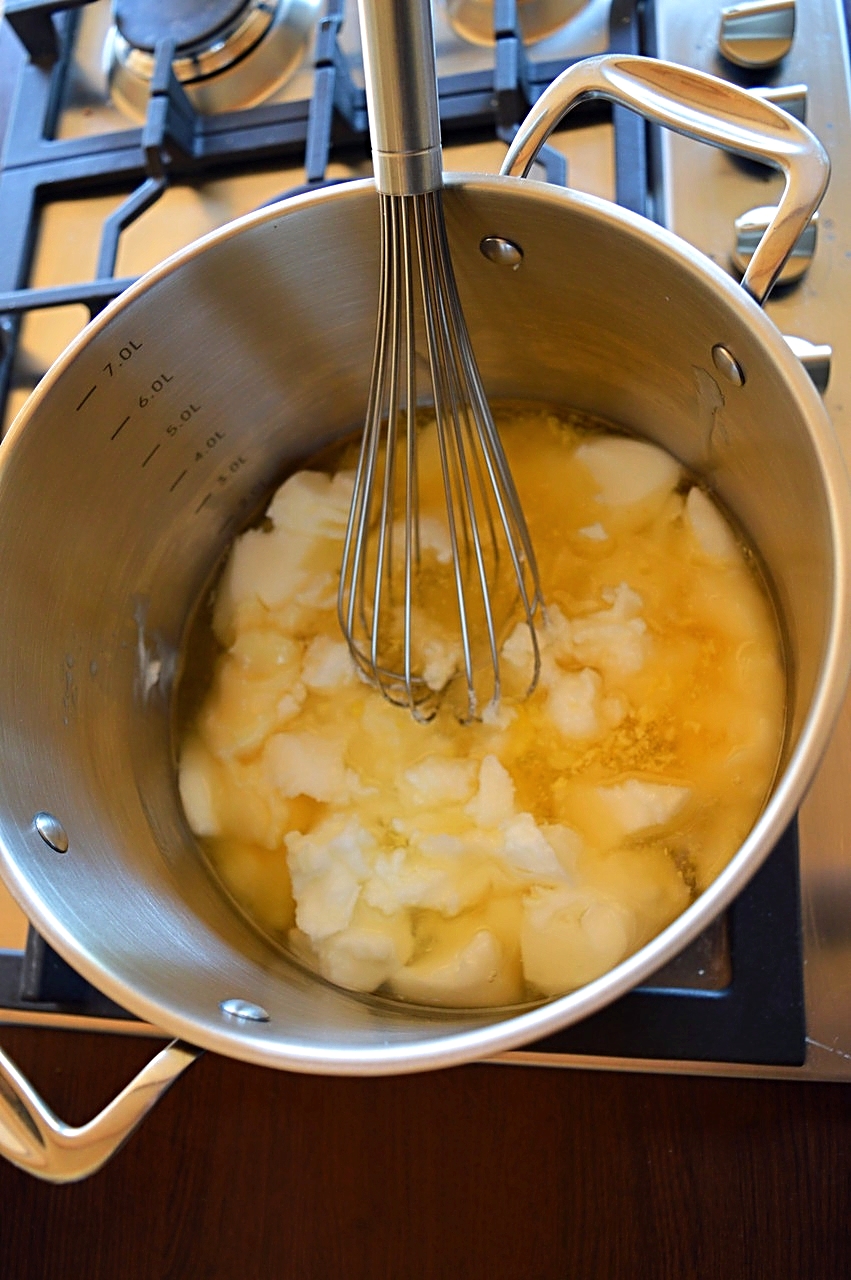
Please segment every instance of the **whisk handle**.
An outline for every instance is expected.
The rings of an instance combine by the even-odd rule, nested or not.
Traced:
[[[367,102],[377,189],[387,195],[416,195],[442,187],[442,161],[434,37],[430,0],[358,0]]]

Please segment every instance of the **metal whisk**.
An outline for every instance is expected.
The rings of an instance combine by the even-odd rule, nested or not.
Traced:
[[[381,213],[381,279],[372,379],[342,562],[337,613],[355,661],[366,676],[391,701],[408,707],[418,719],[431,719],[441,699],[449,695],[462,721],[480,716],[488,704],[496,704],[504,690],[500,649],[511,625],[523,621],[528,629],[528,669],[523,676],[520,692],[532,691],[541,663],[535,629],[535,610],[542,604],[537,567],[522,509],[478,373],[456,286],[442,208],[443,177],[433,30],[429,0],[359,0],[371,142]],[[420,517],[424,449],[437,453],[446,518],[438,532],[436,552],[424,569],[424,547],[436,550],[433,517]],[[457,611],[446,643],[446,590]]]

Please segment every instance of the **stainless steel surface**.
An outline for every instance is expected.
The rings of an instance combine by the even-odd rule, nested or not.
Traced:
[[[522,261],[523,255],[522,247],[517,245],[503,237],[495,236],[485,236],[481,242],[480,249],[484,256],[496,264],[508,266],[512,268],[518,267]]]
[[[200,1050],[175,1040],[153,1058],[119,1095],[92,1120],[78,1128],[62,1123],[45,1104],[8,1056],[0,1049],[0,1155],[28,1173],[52,1183],[69,1183],[90,1176],[105,1164],[136,1128],[163,1094],[199,1055]]]
[[[746,379],[745,374],[735,357],[726,347],[719,343],[713,346],[711,353],[714,366],[727,380],[735,386],[743,386]]]
[[[539,41],[556,32],[568,22],[587,4],[587,0],[517,0],[517,14],[519,24],[524,40],[531,43]],[[494,0],[440,0],[446,10],[452,27],[464,39],[474,43],[488,46],[494,44],[495,34],[494,20],[496,4]]]
[[[809,84],[808,123],[831,154],[832,178],[820,210],[821,240],[810,271],[799,285],[770,297],[765,311],[781,331],[833,348],[832,368],[824,402],[847,462],[851,457],[851,329],[848,324],[848,299],[851,295],[851,115],[851,82],[841,0],[798,0],[798,36],[781,70],[784,80]],[[836,731],[799,815],[807,1048],[805,1068],[772,1073],[798,1078],[851,1079],[851,808],[847,801],[851,762],[851,701],[846,699]],[[665,224],[723,266],[728,262],[730,227],[740,212],[754,204],[754,189],[762,190],[766,203],[775,197],[777,178],[767,172],[755,174],[730,158],[667,132],[660,140],[662,166],[660,212]],[[657,31],[660,56],[722,75],[726,70],[709,37],[718,12],[712,0],[693,0],[687,5],[661,3]],[[702,1069],[737,1074],[740,1070],[718,1066]]]
[[[528,173],[541,146],[562,118],[575,106],[588,99],[603,98],[631,107],[647,119],[683,135],[782,170],[785,180],[784,192],[762,240],[751,255],[741,285],[758,303],[766,298],[823,197],[829,175],[829,161],[823,146],[813,134],[785,112],[729,83],[674,63],[635,57],[605,57],[587,60],[563,72],[543,93],[519,129],[500,172],[522,176]]]
[[[42,382],[0,453],[0,566],[6,601],[0,649],[0,747],[9,765],[0,776],[3,874],[47,941],[119,1004],[173,1035],[246,1060],[307,1071],[375,1074],[459,1063],[514,1048],[600,1008],[660,968],[733,899],[786,827],[829,732],[847,673],[849,495],[836,441],[813,386],[774,326],[730,278],[665,231],[603,202],[531,182],[494,178],[451,182],[446,189],[447,223],[465,308],[490,394],[557,400],[622,423],[675,451],[689,467],[705,474],[763,552],[787,628],[792,684],[783,774],[751,837],[704,895],[653,942],[592,985],[542,1006],[522,1010],[428,1013],[331,989],[267,943],[229,905],[211,879],[184,824],[174,787],[169,696],[188,614],[234,531],[258,509],[288,464],[348,431],[365,410],[377,278],[376,197],[372,184],[353,184],[289,201],[215,234],[135,285],[94,322]],[[61,815],[71,843],[69,854],[47,861],[31,815],[42,805]],[[719,393],[709,352],[722,336],[748,373],[745,385]],[[501,272],[478,252],[482,236],[495,232],[525,247],[521,269]],[[267,1009],[270,1022],[248,1024],[223,1014],[218,1004],[227,992]],[[188,403],[199,407],[185,431],[168,432]],[[133,342],[133,359],[116,369],[113,355]],[[285,325],[290,361],[279,360]],[[66,698],[67,671],[74,673],[74,698]],[[191,329],[186,326],[185,298],[193,299]]]
[[[806,369],[819,392],[823,394],[826,390],[829,381],[832,357],[832,347],[827,344],[815,344],[791,335],[784,335],[790,347]]]
[[[248,0],[229,27],[208,39],[176,51],[171,67],[196,109],[211,114],[251,106],[266,100],[290,77],[302,61],[320,15],[322,0],[277,0],[273,7],[267,0]],[[130,119],[144,120],[155,63],[154,50],[135,48],[115,26],[110,27],[104,46],[103,65],[113,100]],[[167,21],[161,36],[168,40],[169,32]]]
[[[67,852],[69,845],[67,834],[59,820],[52,815],[43,811],[36,814],[34,820],[34,827],[46,844],[55,851],[61,853]]]
[[[768,205],[748,210],[737,218],[734,225],[734,244],[731,256],[732,262],[738,271],[745,273],[777,213],[776,206]],[[818,214],[816,212],[801,233],[778,276],[776,282],[781,285],[794,283],[800,280],[810,266],[817,247]]]
[[[376,183],[379,191],[388,195],[408,196],[438,190],[442,184],[441,142],[436,80],[434,35],[429,0],[358,0],[372,156]]]
[[[736,65],[749,68],[762,68],[772,66],[787,55],[792,45],[795,31],[796,0],[742,0],[742,2],[722,9],[718,37],[719,49],[723,56]]]
[[[238,998],[229,998],[219,1003],[222,1012],[235,1018],[258,1022],[265,1022],[269,1020],[269,1013],[262,1007]]]
[[[360,672],[389,700],[424,722],[434,717],[439,702],[464,686],[456,711],[465,722],[498,705],[502,691],[498,638],[513,616],[496,616],[495,598],[507,581],[515,590],[530,634],[532,659],[527,682],[530,693],[537,683],[541,663],[533,616],[542,603],[536,564],[523,513],[480,378],[458,293],[445,226],[434,41],[428,4],[359,0],[370,125],[380,211],[381,269],[376,340],[364,428],[342,558],[338,600],[339,622]],[[421,590],[420,405],[432,408],[443,480],[445,521],[438,515],[450,552],[436,567],[445,596],[458,608],[448,626],[433,632],[445,619],[427,617]],[[428,643],[446,646],[441,672],[435,676]]]
[[[803,84],[795,84],[753,89],[749,91],[784,110],[802,123],[806,123],[807,86]]]

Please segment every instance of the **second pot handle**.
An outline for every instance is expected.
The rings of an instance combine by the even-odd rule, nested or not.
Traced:
[[[0,1155],[28,1173],[50,1182],[62,1183],[80,1180],[97,1171],[123,1144],[162,1095],[185,1069],[193,1063],[203,1051],[176,1039],[158,1053],[118,1095],[92,1120],[78,1129],[63,1124],[44,1103],[8,1056],[0,1049]]]
[[[644,57],[614,54],[585,59],[568,68],[542,94],[521,125],[500,170],[503,175],[526,177],[541,147],[561,119],[580,102],[601,98],[634,110],[644,118],[689,137],[775,167],[784,173],[786,185],[775,215],[753,255],[741,285],[760,304],[765,300],[784,264],[822,199],[829,178],[830,164],[824,148],[812,132],[783,110],[722,79],[677,64]]]

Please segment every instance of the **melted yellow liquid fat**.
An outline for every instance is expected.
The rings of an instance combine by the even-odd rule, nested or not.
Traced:
[[[213,623],[220,649],[207,695],[181,742],[180,787],[187,816],[223,882],[259,926],[336,984],[429,1004],[498,1005],[568,991],[600,975],[666,927],[711,881],[737,850],[761,810],[776,769],[783,736],[785,684],[776,619],[750,554],[706,496],[660,449],[601,431],[599,425],[538,407],[496,406],[495,415],[525,512],[539,568],[547,615],[537,625],[542,654],[539,687],[524,701],[505,699],[481,721],[462,726],[446,704],[430,724],[419,724],[356,677],[336,619],[336,589],[350,490],[350,477],[300,473],[281,487],[264,525],[237,540],[218,590]],[[530,660],[527,629],[507,627],[500,657],[508,683],[523,684]],[[424,509],[440,516],[439,487],[424,468]],[[450,594],[433,618],[456,616]]]

